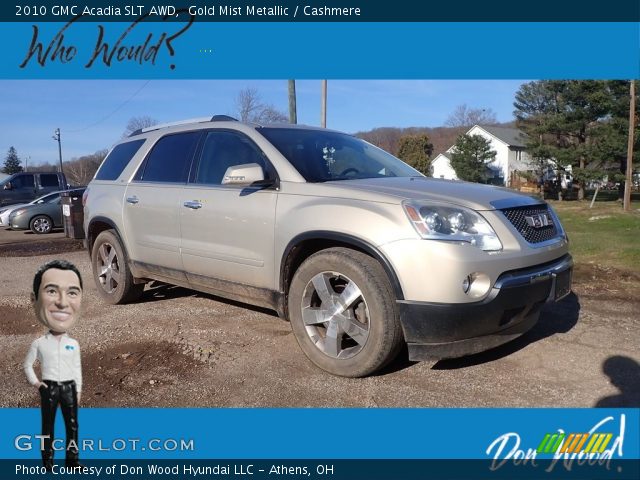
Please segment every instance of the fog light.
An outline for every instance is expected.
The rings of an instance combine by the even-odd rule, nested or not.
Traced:
[[[472,282],[471,277],[472,276],[467,276],[463,281],[463,289],[464,293],[468,293]]]
[[[480,298],[485,296],[489,291],[491,287],[490,279],[486,274],[478,272],[474,272],[465,277],[462,283],[462,288],[465,294],[466,294],[473,298]]]

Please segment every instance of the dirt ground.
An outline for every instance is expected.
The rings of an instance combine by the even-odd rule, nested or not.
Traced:
[[[21,364],[31,341],[44,332],[32,314],[29,297],[33,274],[39,265],[53,258],[66,258],[80,267],[85,282],[84,317],[71,333],[81,344],[85,385],[82,398],[83,407],[211,407],[230,406],[281,407],[545,407],[640,406],[640,299],[637,295],[640,273],[615,271],[595,264],[575,266],[574,293],[559,303],[546,307],[538,324],[523,337],[490,351],[461,359],[441,361],[435,364],[409,362],[405,353],[380,374],[365,379],[347,379],[332,376],[314,367],[300,350],[287,322],[275,317],[275,313],[173,286],[150,285],[139,303],[122,306],[107,305],[99,299],[94,285],[88,256],[79,243],[57,234],[44,238],[0,230],[0,374],[6,387],[0,391],[0,407],[38,406],[37,391],[26,383]]]

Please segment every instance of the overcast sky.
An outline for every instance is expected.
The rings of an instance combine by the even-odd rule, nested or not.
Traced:
[[[130,117],[147,115],[162,123],[217,114],[237,115],[236,98],[241,89],[252,88],[258,91],[264,103],[271,104],[284,112],[288,111],[286,80],[68,80],[23,80],[19,81],[0,81],[0,164],[10,146],[15,146],[21,159],[33,164],[58,161],[57,143],[51,138],[56,128],[61,128],[63,156],[64,161],[108,147],[120,139]],[[513,120],[513,101],[515,93],[524,81],[508,80],[328,80],[327,127],[352,133],[380,127],[442,126],[455,107],[465,103],[471,108],[492,108],[501,123]],[[320,80],[302,80],[296,82],[298,113],[298,123],[318,126],[320,122]]]

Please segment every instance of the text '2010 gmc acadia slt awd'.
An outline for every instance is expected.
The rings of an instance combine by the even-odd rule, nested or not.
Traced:
[[[289,321],[300,347],[313,363],[333,374],[356,377],[372,373],[391,361],[406,342],[411,360],[459,357],[500,345],[526,332],[537,322],[542,306],[570,293],[572,264],[567,237],[554,211],[543,201],[502,188],[427,178],[392,155],[356,137],[330,130],[302,126],[245,124],[223,115],[206,119],[140,130],[115,145],[100,167],[85,197],[85,230],[98,292],[109,303],[123,303],[139,299],[146,281],[157,280],[272,309]]]

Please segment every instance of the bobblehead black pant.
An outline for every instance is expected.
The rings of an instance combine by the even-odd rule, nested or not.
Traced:
[[[73,464],[78,462],[78,405],[75,381],[65,382],[56,382],[45,380],[46,387],[40,386],[42,431],[43,438],[42,459],[45,467],[51,465],[54,454],[53,443],[56,412],[59,404],[64,419],[66,432],[66,464]]]

